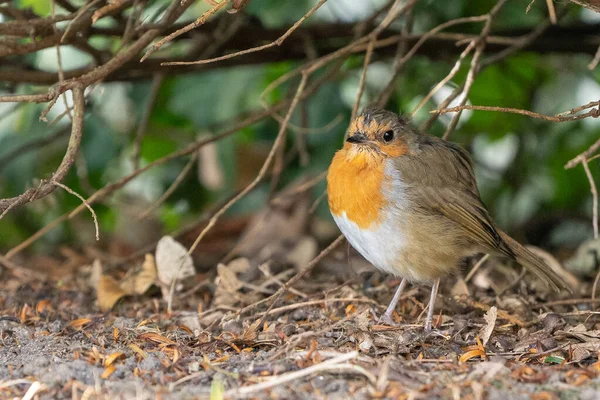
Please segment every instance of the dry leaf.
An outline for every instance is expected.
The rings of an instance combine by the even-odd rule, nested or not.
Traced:
[[[243,282],[238,279],[235,272],[226,265],[220,263],[217,267],[218,278],[217,279],[217,287],[229,293],[233,293],[240,289],[244,286]]]
[[[147,355],[140,347],[135,344],[132,343],[127,346],[130,347],[130,348],[144,359],[148,356]]]
[[[176,342],[175,342],[168,338],[153,332],[149,332],[142,334],[139,336],[139,340],[140,339],[160,344],[176,345]]]
[[[241,257],[242,258],[238,258],[234,259],[227,264],[227,268],[237,274],[239,273],[243,273],[247,272],[250,268],[251,267],[250,262],[247,258]]]
[[[480,349],[473,349],[475,350],[470,350],[461,355],[459,359],[460,362],[465,362],[475,357],[479,357],[484,358],[486,357],[486,353]]]
[[[493,305],[486,313],[484,316],[485,322],[486,320],[486,325],[480,330],[479,334],[483,343],[483,346],[485,346],[489,340],[494,329],[497,317],[497,308]]]
[[[69,324],[72,328],[79,329],[83,327],[85,325],[93,321],[89,318],[80,318],[73,321]]]
[[[106,379],[110,377],[115,371],[116,369],[114,365],[109,365],[103,372],[101,375],[102,380],[103,379]]]
[[[156,265],[159,282],[170,286],[173,280],[180,280],[195,275],[195,271],[192,259],[185,247],[170,236],[163,236],[158,242],[156,250]]]
[[[118,283],[110,276],[102,275],[100,278],[96,291],[97,293],[97,302],[103,312],[110,310],[117,302],[121,298],[126,295],[126,292],[122,290]]]
[[[144,262],[141,269],[137,273],[128,275],[121,281],[119,285],[126,294],[142,294],[146,292],[154,282],[157,276],[157,272],[154,257],[152,254],[146,254]]]
[[[122,358],[125,358],[125,354],[121,352],[116,352],[111,354],[104,359],[104,364],[105,366],[109,366],[113,364],[116,361]]]
[[[36,306],[36,313],[40,314],[41,313],[45,312],[47,310],[51,310],[51,304],[50,300],[46,299],[38,302]]]

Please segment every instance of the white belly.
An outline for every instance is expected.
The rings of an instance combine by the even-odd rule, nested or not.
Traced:
[[[383,222],[367,229],[361,229],[353,222],[348,219],[344,211],[341,215],[333,217],[340,230],[344,235],[350,244],[366,259],[377,268],[394,275],[398,275],[400,271],[397,264],[400,254],[406,246],[406,238],[402,233],[397,223],[389,223]]]

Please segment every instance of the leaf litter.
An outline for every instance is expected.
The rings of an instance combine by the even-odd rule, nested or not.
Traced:
[[[301,200],[273,201],[277,222],[272,226],[259,214],[247,227],[238,245],[213,256],[222,260],[211,271],[199,273],[185,247],[175,238],[166,236],[159,240],[155,254],[147,253],[142,261],[116,270],[103,259],[86,253],[69,255],[69,260],[79,260],[82,266],[59,276],[55,264],[49,278],[20,283],[10,279],[0,280],[0,366],[0,398],[22,396],[37,381],[42,398],[246,398],[501,398],[598,398],[600,394],[600,325],[596,305],[590,301],[592,282],[576,271],[580,265],[562,275],[577,287],[581,300],[551,293],[532,278],[519,275],[519,269],[491,257],[467,283],[461,275],[445,280],[436,304],[435,331],[427,336],[423,332],[423,318],[428,297],[428,288],[410,287],[401,297],[394,316],[396,326],[380,326],[377,321],[392,296],[398,280],[376,273],[352,250],[342,246],[326,256],[311,273],[295,283],[269,311],[270,302],[255,305],[246,312],[240,311],[277,293],[289,279],[308,264],[333,237],[312,230],[306,206],[301,212],[289,204],[303,204]],[[288,224],[287,234],[276,234]],[[173,311],[169,313],[167,303],[169,295]],[[558,260],[553,268],[564,268]]]

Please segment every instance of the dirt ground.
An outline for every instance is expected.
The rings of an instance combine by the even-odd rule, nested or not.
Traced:
[[[5,271],[0,286],[0,398],[12,398],[181,399],[195,398],[360,399],[382,398],[397,399],[600,399],[599,371],[600,333],[597,316],[586,296],[549,293],[540,283],[518,273],[519,269],[493,261],[480,268],[467,285],[460,276],[444,280],[436,306],[436,330],[427,336],[423,332],[423,319],[429,288],[410,286],[398,304],[395,327],[376,323],[399,281],[368,272],[359,276],[353,273],[339,274],[339,268],[347,270],[346,249],[338,249],[322,261],[317,269],[302,279],[264,316],[270,302],[237,312],[275,292],[296,270],[272,269],[277,279],[267,273],[258,276],[237,270],[227,283],[224,265],[217,273],[197,273],[176,290],[170,314],[160,289],[154,285],[146,294],[123,297],[112,310],[102,312],[97,304],[98,293],[90,285],[91,267],[81,267],[59,279],[21,279]],[[351,258],[350,262],[360,266],[361,261]]]

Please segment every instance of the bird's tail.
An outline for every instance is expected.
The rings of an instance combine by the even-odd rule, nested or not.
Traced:
[[[542,280],[556,291],[566,290],[571,291],[570,287],[566,283],[563,278],[559,275],[550,267],[544,261],[504,232],[498,229],[498,231],[503,241],[507,244],[509,249],[512,254],[504,253],[515,260],[529,271]]]

